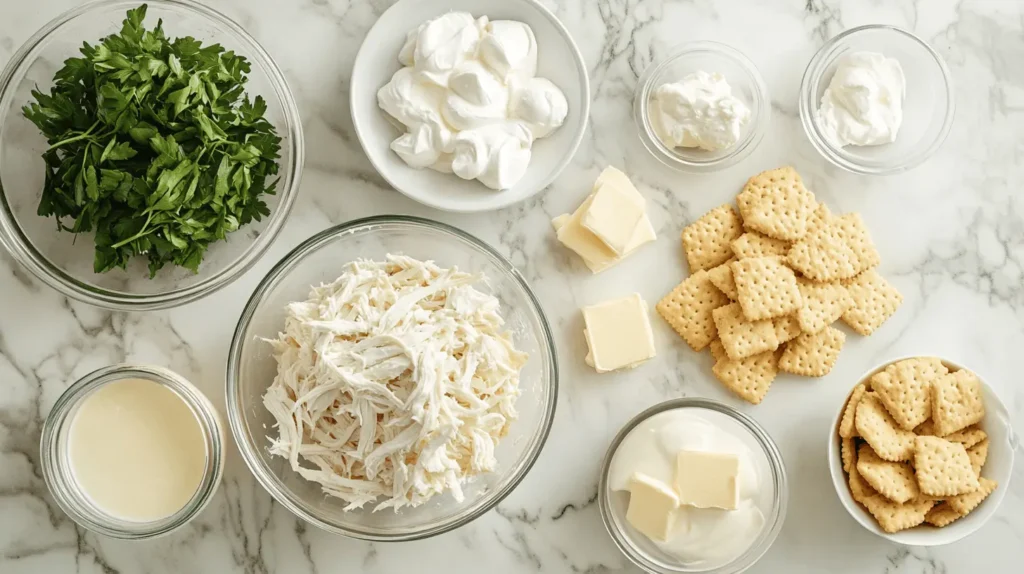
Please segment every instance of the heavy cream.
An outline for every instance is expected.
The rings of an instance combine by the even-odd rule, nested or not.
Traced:
[[[405,132],[391,143],[391,148],[408,166],[455,174],[464,179],[476,179],[491,189],[506,189],[515,185],[524,175],[531,159],[533,141],[547,136],[563,124],[568,112],[568,104],[562,91],[549,80],[536,77],[538,49],[532,28],[522,22],[476,18],[465,12],[451,12],[428,21],[409,33],[398,57],[403,66],[377,94],[379,106],[400,124]]]
[[[830,82],[823,94],[817,114],[818,123],[826,138],[839,147],[850,145],[867,146],[891,143],[895,141],[903,119],[903,102],[907,84],[899,61],[874,52],[853,52],[842,57]]]
[[[167,518],[183,508],[195,494],[204,477],[207,458],[206,444],[201,426],[190,408],[177,394],[161,384],[146,379],[121,379],[106,384],[84,398],[71,423],[68,442],[68,455],[75,482],[99,510],[115,518],[133,522],[147,522]]]
[[[753,451],[741,439],[724,428],[710,416],[704,417],[695,409],[675,409],[655,415],[642,422],[626,436],[616,450],[610,465],[608,481],[611,491],[637,492],[644,498],[640,501],[645,507],[634,511],[635,517],[627,522],[662,551],[685,563],[713,567],[727,563],[747,550],[763,530],[765,519],[760,506],[762,486]],[[733,477],[734,483],[708,484],[708,476]],[[686,465],[704,465],[691,477],[685,477]],[[734,492],[735,497],[723,495],[724,491]],[[730,474],[730,464],[739,464]]]

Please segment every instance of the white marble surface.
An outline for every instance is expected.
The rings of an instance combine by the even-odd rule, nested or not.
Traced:
[[[787,523],[774,546],[751,573],[1018,573],[1024,560],[1024,464],[1019,464],[1000,511],[980,532],[959,543],[936,549],[899,548],[864,531],[844,512],[832,490],[825,462],[825,427],[856,376],[887,357],[922,351],[957,359],[987,375],[1018,420],[1024,420],[1024,388],[1020,381],[1024,343],[1024,160],[1024,3],[1013,0],[770,0],[545,0],[575,35],[591,73],[594,102],[587,137],[569,169],[537,200],[484,216],[452,216],[419,207],[388,188],[368,164],[353,134],[348,112],[347,79],[362,35],[390,2],[381,0],[210,0],[249,29],[281,64],[298,98],[306,132],[308,156],[299,200],[286,229],[260,264],[229,288],[207,299],[173,311],[132,315],[100,311],[65,299],[32,278],[3,253],[0,262],[0,573],[290,573],[435,571],[442,572],[636,572],[605,534],[595,503],[599,459],[616,429],[637,411],[666,398],[690,394],[721,399],[756,416],[779,443],[789,470],[792,496]],[[215,502],[191,525],[166,539],[136,544],[104,539],[75,527],[51,502],[41,478],[37,450],[41,421],[58,395],[77,377],[101,365],[128,359],[166,365],[197,381],[221,407],[226,347],[240,309],[259,277],[283,254],[314,231],[352,218],[379,213],[414,213],[459,225],[499,247],[532,281],[556,333],[563,376],[557,419],[540,461],[519,488],[494,511],[454,533],[410,544],[371,544],[335,537],[304,526],[269,499],[234,454]],[[630,373],[596,376],[585,365],[578,306],[637,290],[652,304],[684,275],[677,232],[695,217],[731,198],[748,175],[787,162],[798,167],[811,187],[835,211],[861,211],[883,255],[882,270],[907,296],[901,311],[871,338],[851,337],[833,373],[821,380],[779,379],[763,405],[751,408],[728,396],[711,377],[709,358],[693,354],[660,320],[655,320],[658,358]],[[956,83],[957,117],[948,141],[936,157],[909,173],[884,179],[852,176],[827,165],[806,142],[796,114],[796,97],[803,66],[827,37],[862,23],[894,23],[922,35],[946,58]],[[673,174],[646,157],[633,131],[630,103],[638,75],[647,64],[683,39],[713,39],[730,43],[751,56],[768,80],[774,108],[770,131],[758,150],[740,165],[712,177]],[[549,218],[576,206],[601,168],[610,163],[625,167],[646,195],[659,241],[612,271],[594,277],[552,239]],[[0,63],[36,28],[77,0],[5,1],[0,18]]]

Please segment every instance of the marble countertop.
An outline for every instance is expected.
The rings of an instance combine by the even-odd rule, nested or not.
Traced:
[[[792,494],[787,522],[774,546],[751,573],[1018,573],[1024,560],[1024,464],[1018,464],[1000,511],[981,531],[958,543],[934,549],[898,547],[863,530],[842,508],[827,476],[824,433],[839,403],[858,375],[890,357],[916,353],[939,354],[973,367],[988,378],[1018,421],[1024,420],[1024,354],[1024,204],[1020,190],[1024,177],[1024,3],[1007,0],[715,0],[544,0],[573,33],[589,68],[594,97],[588,132],[573,162],[545,194],[504,211],[474,216],[450,215],[419,206],[388,188],[366,160],[353,133],[347,102],[348,78],[361,38],[390,0],[208,0],[244,25],[277,59],[296,93],[305,128],[308,155],[299,199],[283,233],[259,265],[224,291],[180,309],[142,314],[109,313],[60,297],[0,252],[0,573],[291,573],[437,571],[510,573],[637,572],[606,535],[595,504],[599,461],[614,432],[632,415],[664,398],[701,395],[725,401],[755,416],[778,442],[788,468]],[[45,490],[37,453],[41,423],[58,395],[76,378],[102,365],[127,360],[166,365],[198,383],[222,409],[225,358],[231,332],[247,296],[272,263],[316,230],[360,216],[385,213],[417,214],[455,224],[493,244],[520,268],[534,287],[556,332],[562,375],[558,412],[550,438],[532,473],[498,508],[456,532],[408,544],[371,544],[329,535],[303,524],[270,500],[232,450],[222,488],[209,508],[189,526],[166,538],[140,543],[121,542],[86,533],[58,510]],[[658,358],[631,372],[598,376],[586,366],[578,306],[636,290],[653,303],[685,273],[677,234],[687,222],[733,197],[748,175],[783,164],[796,165],[813,191],[835,211],[860,211],[882,252],[882,272],[902,290],[906,301],[896,316],[870,338],[851,337],[832,374],[818,381],[780,377],[762,406],[750,407],[727,394],[711,377],[709,357],[692,353],[661,320],[654,321]],[[852,26],[882,22],[908,28],[929,41],[949,63],[956,86],[957,115],[946,145],[929,161],[908,173],[885,178],[858,177],[831,167],[809,146],[797,117],[797,91],[805,63],[826,39]],[[772,97],[772,123],[763,144],[742,163],[718,175],[693,177],[670,172],[645,154],[630,119],[632,94],[641,70],[680,40],[715,39],[748,53],[766,77]],[[646,196],[659,240],[614,269],[595,277],[553,239],[549,220],[577,205],[600,170],[609,163],[625,168]],[[0,21],[0,64],[36,29],[78,0],[6,1]]]

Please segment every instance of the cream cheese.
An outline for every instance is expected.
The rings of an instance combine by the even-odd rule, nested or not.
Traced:
[[[740,99],[732,94],[732,89],[722,74],[714,74],[703,71],[698,71],[684,77],[678,81],[664,84],[654,89],[649,110],[649,120],[656,135],[666,147],[698,148],[710,151],[719,151],[734,147],[742,137],[743,128],[749,123],[751,115],[749,107]]]
[[[903,101],[906,89],[906,83],[902,68],[897,60],[874,52],[853,52],[842,57],[830,82],[823,94],[817,114],[818,123],[826,138],[834,144],[841,147],[849,145],[867,146],[891,143],[896,140],[903,118]]]

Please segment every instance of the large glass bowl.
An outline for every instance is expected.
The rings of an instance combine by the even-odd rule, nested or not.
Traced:
[[[241,27],[222,14],[199,3],[176,0],[149,0],[146,24],[150,29],[161,18],[169,38],[191,35],[205,44],[218,43],[248,59],[252,67],[246,89],[251,98],[260,95],[267,101],[267,117],[282,138],[277,194],[265,196],[271,215],[241,228],[223,241],[211,245],[197,273],[169,264],[150,280],[144,256],[134,258],[126,270],[116,269],[100,275],[93,272],[93,235],[58,232],[53,218],[36,214],[44,179],[44,164],[40,155],[48,146],[42,133],[22,115],[22,107],[32,100],[30,91],[37,88],[46,93],[52,85],[52,78],[65,59],[78,55],[83,41],[94,42],[119,30],[126,11],[139,5],[136,0],[105,0],[85,4],[61,15],[36,32],[14,55],[0,77],[0,242],[39,279],[70,297],[110,309],[141,310],[172,307],[203,297],[230,283],[253,265],[272,243],[287,217],[297,191],[304,154],[302,132],[296,104],[283,75],[266,51]]]
[[[443,224],[413,217],[383,216],[353,221],[321,232],[303,243],[276,265],[260,283],[244,309],[234,334],[228,357],[226,399],[230,427],[240,451],[251,471],[277,502],[301,518],[325,530],[362,539],[384,541],[418,539],[446,532],[469,522],[491,509],[515,488],[527,474],[542,449],[552,423],[557,395],[557,364],[551,333],[539,303],[520,273],[494,249],[472,236]],[[270,345],[261,339],[275,338],[283,326],[286,304],[307,299],[311,286],[336,279],[345,264],[359,258],[382,260],[388,253],[435,261],[438,265],[483,274],[487,280],[476,287],[495,295],[501,303],[501,312],[516,348],[530,355],[521,373],[521,395],[515,404],[519,415],[496,448],[497,471],[480,476],[464,487],[465,500],[459,504],[450,494],[439,495],[419,507],[372,512],[369,505],[364,509],[345,512],[343,500],[324,496],[318,484],[309,482],[294,473],[285,459],[268,455],[269,437],[275,420],[263,406],[262,396],[275,377],[276,365]]]

